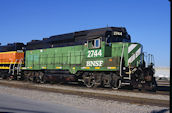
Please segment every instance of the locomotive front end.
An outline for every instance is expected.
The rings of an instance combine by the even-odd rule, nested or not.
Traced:
[[[153,55],[149,55],[145,57],[148,59],[149,59],[147,63],[144,58],[145,56],[143,52],[143,46],[141,44],[137,43],[130,43],[128,46],[128,73],[130,77],[131,81],[131,85],[135,88],[138,88],[139,90],[144,89],[151,90],[155,91],[157,86],[154,75],[155,72],[154,69]]]

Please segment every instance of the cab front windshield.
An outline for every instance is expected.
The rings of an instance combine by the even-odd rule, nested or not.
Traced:
[[[119,42],[131,42],[130,35],[126,34],[122,34],[122,32],[114,32],[112,33],[107,35],[106,38],[106,43]]]

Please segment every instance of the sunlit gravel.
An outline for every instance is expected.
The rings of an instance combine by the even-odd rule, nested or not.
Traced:
[[[21,97],[29,98],[29,99],[41,101],[51,103],[56,103],[64,105],[66,105],[74,107],[91,111],[99,113],[155,113],[160,112],[165,113],[169,113],[169,108],[167,107],[162,107],[145,105],[133,104],[115,101],[107,100],[103,100],[92,98],[78,96],[74,95],[70,95],[58,93],[47,92],[31,90],[24,89],[12,88],[1,86],[0,87],[0,93],[4,94],[8,94]]]

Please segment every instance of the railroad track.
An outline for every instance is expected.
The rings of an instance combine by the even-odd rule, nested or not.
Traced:
[[[123,87],[120,89],[116,89],[119,91],[125,92],[129,92],[140,93],[153,94],[158,95],[156,94],[165,95],[169,95],[170,93],[170,86],[168,85],[164,85],[160,84],[162,85],[158,85],[157,90],[156,92],[149,91],[147,90],[143,90],[139,91],[138,89],[132,89],[127,87]],[[89,89],[84,85],[80,85],[76,83],[62,83],[64,84],[59,84],[57,85],[66,86],[73,87],[85,89]],[[97,87],[95,88],[91,88],[97,90],[111,91],[114,89],[108,88]]]
[[[166,82],[159,82],[157,89],[157,91],[155,92],[150,91],[146,90],[142,90],[140,91],[137,89],[131,89],[127,87],[123,87],[120,89],[118,89],[118,91],[129,92],[140,93],[153,94],[158,95],[156,94],[165,95],[169,95],[170,93],[170,87],[168,83]],[[60,86],[64,87],[62,86],[67,86],[72,88],[87,89],[101,90],[106,91],[110,91],[114,90],[108,87],[108,88],[97,87],[95,88],[88,88],[84,85],[80,84],[77,82],[69,82],[67,83],[51,83],[48,85],[56,85]],[[26,83],[36,84],[38,83],[28,82]],[[22,82],[24,81],[19,81]],[[14,79],[13,81],[15,81]]]
[[[169,106],[169,95],[160,94],[154,93],[154,94],[142,92],[136,92],[120,90],[112,90],[104,88],[100,88],[92,89],[74,85],[70,86],[66,84],[65,85],[49,84],[36,84],[27,82],[15,81],[0,80],[0,84],[1,86],[5,86],[17,88],[28,89],[44,91],[60,93],[66,94],[77,95],[87,97],[102,99],[120,101],[135,104],[147,105],[164,106],[166,107]]]

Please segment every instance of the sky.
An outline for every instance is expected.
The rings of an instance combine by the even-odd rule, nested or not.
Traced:
[[[170,4],[169,0],[0,0],[0,42],[3,46],[8,43],[21,42],[26,43],[32,40],[40,40],[43,38],[47,38],[53,35],[55,35],[90,29],[99,28],[110,26],[119,27],[125,27],[130,35],[131,37],[131,41],[141,43],[143,46],[143,51],[154,55],[155,63],[156,67],[170,67]]]

